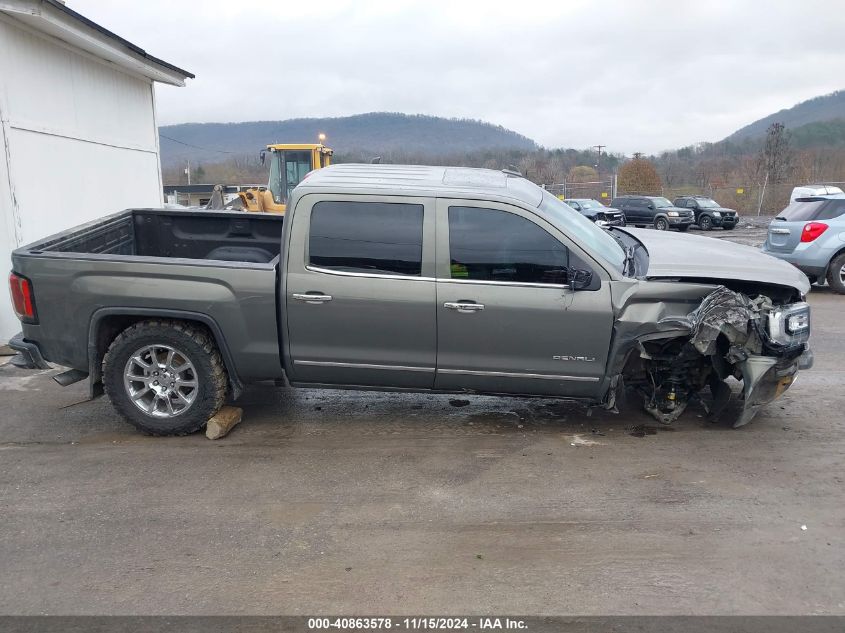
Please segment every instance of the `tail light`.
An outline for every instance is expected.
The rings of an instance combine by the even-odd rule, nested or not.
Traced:
[[[804,225],[800,240],[802,242],[812,242],[825,232],[828,228],[827,224],[820,222],[810,222]]]
[[[31,281],[26,278],[13,272],[9,276],[9,282],[12,301],[14,310],[18,318],[24,323],[37,323],[37,315]]]

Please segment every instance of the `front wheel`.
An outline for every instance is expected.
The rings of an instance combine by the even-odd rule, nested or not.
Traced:
[[[667,219],[660,217],[654,221],[654,227],[656,230],[665,231],[669,229],[669,225]]]
[[[103,360],[103,382],[105,390],[116,410],[130,423],[144,433],[157,436],[190,434],[199,430],[223,405],[227,389],[227,378],[223,362],[213,339],[205,329],[186,322],[149,320],[136,323],[120,333],[111,344]]]
[[[699,228],[703,231],[710,231],[713,227],[713,223],[711,218],[706,215],[701,215],[698,221]]]
[[[845,252],[832,259],[828,269],[827,278],[828,284],[832,290],[839,294],[845,294]]]

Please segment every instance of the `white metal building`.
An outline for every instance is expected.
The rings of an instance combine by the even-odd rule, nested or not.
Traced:
[[[0,201],[0,272],[10,269],[10,252],[16,247],[74,225],[129,207],[161,206],[163,200],[155,103],[154,81],[182,87],[193,75],[154,57],[55,0],[0,0]],[[0,290],[0,345],[20,330],[5,290]]]

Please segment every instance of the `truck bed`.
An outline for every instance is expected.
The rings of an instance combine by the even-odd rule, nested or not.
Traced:
[[[71,253],[241,261],[248,263],[267,263],[279,255],[283,222],[283,216],[268,214],[246,214],[241,212],[146,210],[128,210],[47,238],[28,247],[28,253]]]
[[[236,381],[282,376],[277,325],[277,267],[280,253],[283,216],[215,211],[132,209],[59,233],[15,251],[12,256],[13,270],[31,280],[39,323],[22,325],[25,340],[37,343],[46,361],[94,373],[96,378],[103,349],[97,349],[104,331],[146,316],[189,318],[205,323],[216,335],[229,369]]]

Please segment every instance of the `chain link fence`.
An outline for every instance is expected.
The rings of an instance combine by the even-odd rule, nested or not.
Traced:
[[[575,198],[594,199],[603,203],[609,205],[615,194],[613,180],[600,180],[602,181],[586,182],[581,183],[573,182],[569,182],[540,185],[545,189],[554,195],[562,198],[569,199]]]
[[[773,216],[782,211],[789,203],[791,194],[794,188],[800,186],[807,186],[807,183],[787,183],[773,184],[769,183],[764,188],[762,184],[742,185],[714,187],[710,186],[705,187],[687,186],[663,187],[662,195],[671,200],[682,195],[704,195],[712,198],[722,206],[736,210],[745,215],[759,215]],[[845,188],[845,183],[832,182],[828,184]]]

